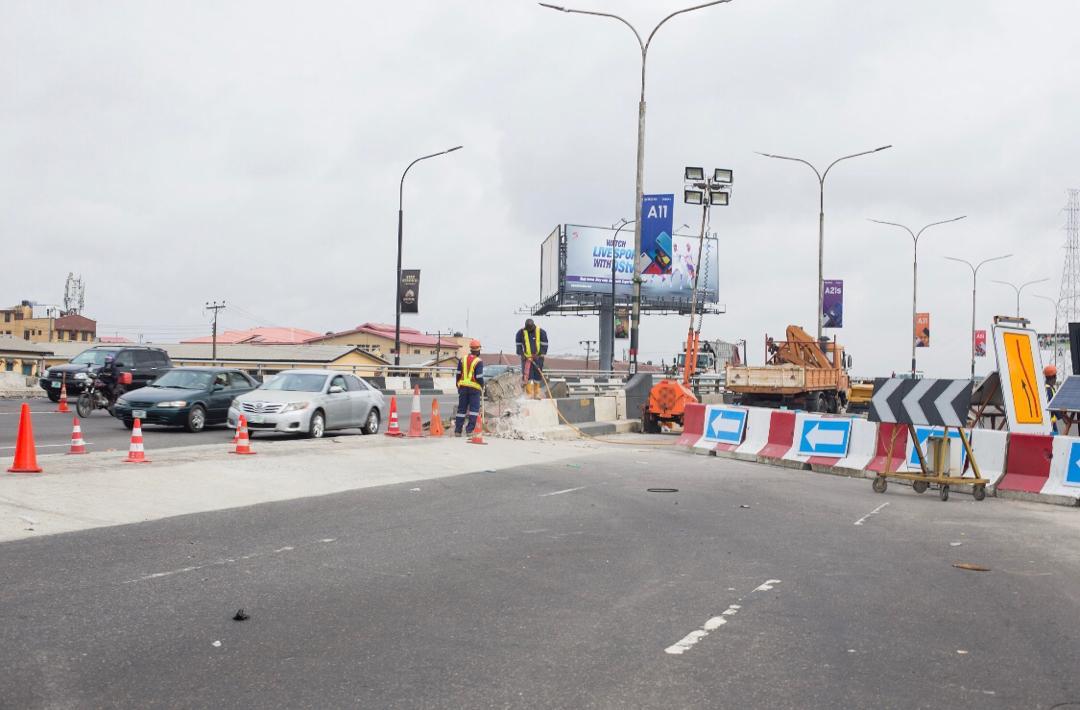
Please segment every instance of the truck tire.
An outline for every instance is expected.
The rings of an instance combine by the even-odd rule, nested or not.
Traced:
[[[655,415],[648,411],[647,408],[643,408],[642,415],[642,429],[643,433],[657,434],[661,433],[661,428],[658,420]]]

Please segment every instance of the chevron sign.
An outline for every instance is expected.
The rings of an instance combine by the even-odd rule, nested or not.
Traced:
[[[875,383],[868,420],[874,422],[935,426],[959,427],[965,426],[971,398],[972,386],[971,380],[878,378]]]

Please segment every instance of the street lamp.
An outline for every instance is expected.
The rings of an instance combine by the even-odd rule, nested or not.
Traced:
[[[412,161],[403,172],[399,185],[399,206],[397,240],[397,259],[395,293],[395,366],[400,365],[400,336],[401,314],[401,296],[400,292],[402,263],[403,221],[403,185],[405,177],[411,168],[418,162],[456,151],[462,148],[462,146],[456,146],[443,151],[422,156]]]
[[[640,220],[643,197],[644,149],[645,117],[646,113],[645,88],[647,53],[652,40],[659,28],[675,16],[696,10],[728,2],[731,0],[714,0],[673,12],[662,19],[652,30],[643,42],[641,35],[631,23],[616,14],[594,11],[573,9],[542,2],[538,3],[543,7],[562,12],[598,16],[616,20],[627,26],[634,34],[639,44],[641,55],[641,76],[638,118],[635,199],[634,258],[633,294],[629,372],[634,375],[637,371],[637,356],[639,345],[639,331],[641,296],[641,229]]]
[[[1016,294],[1016,315],[1018,319],[1020,316],[1020,297],[1023,289],[1031,285],[1048,281],[1048,278],[1043,278],[1023,283],[1018,286],[1012,282],[997,280],[992,282],[1012,287]]]
[[[971,377],[973,381],[975,377],[975,360],[976,356],[975,347],[976,305],[977,272],[984,264],[1003,259],[1010,258],[1013,254],[1009,254],[983,260],[976,265],[964,259],[953,257],[945,257],[945,259],[954,261],[965,264],[971,269],[973,277],[972,296],[971,339]]]
[[[815,166],[806,160],[798,158],[759,152],[757,153],[765,157],[804,163],[813,170],[819,181],[819,243],[818,266],[818,303],[817,324],[817,336],[819,343],[823,336],[823,254],[824,232],[824,182],[830,169],[841,161],[878,152],[892,147],[891,144],[866,151],[841,157],[833,161],[823,172],[818,170]]]
[[[1049,297],[1037,294],[1032,294],[1037,298],[1044,300],[1054,305],[1054,322],[1052,338],[1052,345],[1054,352],[1054,366],[1057,367],[1058,361],[1058,352],[1059,348],[1058,337],[1058,327],[1059,323],[1058,318],[1062,302],[1068,299],[1068,296],[1055,300]]]
[[[911,377],[915,379],[916,369],[916,335],[915,335],[917,303],[917,244],[922,233],[931,227],[964,219],[967,215],[928,224],[923,227],[916,233],[904,225],[879,220],[869,219],[869,221],[881,224],[898,227],[908,232],[913,239],[913,286],[912,309],[911,348]]]

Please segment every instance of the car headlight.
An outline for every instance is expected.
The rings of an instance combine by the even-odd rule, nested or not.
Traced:
[[[85,380],[89,379],[88,374],[83,372],[78,372],[73,375],[73,379],[78,380]]]
[[[241,402],[237,401],[239,400],[235,400],[230,403],[230,408],[239,411],[242,409]]]
[[[160,402],[156,404],[157,407],[164,408],[181,408],[186,406],[187,402],[184,400],[177,400],[171,401]]]
[[[304,410],[311,404],[305,400],[301,402],[293,402],[286,405],[281,411],[281,413],[285,413]]]

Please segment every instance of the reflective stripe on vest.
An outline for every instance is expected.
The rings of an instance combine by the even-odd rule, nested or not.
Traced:
[[[526,357],[533,357],[533,348],[534,346],[537,354],[540,354],[540,330],[539,326],[534,326],[534,333],[535,347],[530,341],[529,334],[526,328],[522,329],[524,345],[524,353]]]
[[[462,370],[461,377],[458,381],[458,387],[469,387],[480,390],[482,386],[475,380],[475,374],[478,363],[480,363],[480,358],[472,355],[468,355],[462,364]]]

